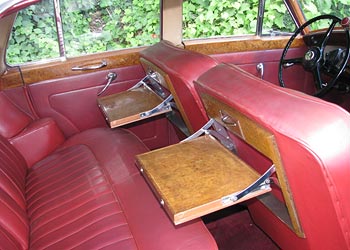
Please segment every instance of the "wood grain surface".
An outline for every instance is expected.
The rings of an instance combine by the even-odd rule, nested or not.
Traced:
[[[245,189],[259,178],[259,174],[222,145],[213,137],[206,135],[195,139],[143,154],[137,156],[138,165],[141,167],[146,178],[150,183],[160,200],[163,200],[165,209],[175,224],[179,224],[234,204],[255,196],[269,191],[269,189],[258,191],[236,202],[224,203],[222,198]]]
[[[100,108],[104,114],[109,125],[112,128],[120,126],[147,118],[152,116],[141,117],[141,113],[148,111],[152,109],[161,103],[164,100],[154,93],[154,92],[143,86],[134,89],[103,97],[97,99],[98,104]],[[156,113],[151,116],[159,115],[163,113],[171,111],[171,109]]]

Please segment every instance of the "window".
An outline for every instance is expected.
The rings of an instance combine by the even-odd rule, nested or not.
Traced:
[[[284,0],[266,0],[265,5],[265,9],[263,23],[263,29],[262,34],[281,35],[287,34],[295,31],[296,26],[294,22],[283,1]]]
[[[14,24],[12,35],[9,41],[7,52],[7,63],[12,64],[24,63],[27,62],[50,58],[55,58],[59,57],[58,40],[56,32],[53,3],[52,1],[44,1],[37,5],[34,5],[24,10],[18,15]]]
[[[240,35],[255,34],[257,21],[257,16],[259,1],[255,0],[248,1],[244,0],[222,0],[218,1],[206,0],[185,0],[183,4],[183,38],[188,39],[218,37]]]
[[[341,19],[350,15],[350,5],[349,0],[335,0],[331,1],[319,0],[299,0],[299,3],[307,20],[322,14],[331,14],[336,16],[340,18]]]
[[[349,0],[335,0],[331,1],[319,0],[298,0],[299,4],[303,12],[306,19],[307,20],[320,15],[327,14],[335,15],[341,19],[350,16],[350,5]],[[312,24],[312,29],[318,29],[325,28],[329,27],[329,21],[325,20],[320,20],[322,21],[316,22],[313,26]]]
[[[11,38],[8,46],[6,58],[9,64],[17,64],[46,59],[58,58],[61,54],[69,57],[93,53],[153,44],[159,41],[160,37],[160,0],[132,0],[128,1],[122,0],[55,0],[45,0],[38,4],[34,5],[24,10],[20,11],[16,19]],[[55,3],[59,8],[61,15],[62,23],[58,23],[58,29],[56,29],[56,24],[54,10]],[[63,32],[63,45],[60,52],[58,34]]]
[[[159,41],[160,23],[160,0],[137,1],[113,0],[82,0],[78,1],[68,0],[63,0],[61,3],[64,37],[67,56],[74,56],[82,54],[113,50],[153,44]]]

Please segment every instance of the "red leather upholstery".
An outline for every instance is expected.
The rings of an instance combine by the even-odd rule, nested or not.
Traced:
[[[10,138],[16,135],[22,131],[32,120],[30,116],[25,113],[21,110],[15,104],[10,101],[6,95],[2,92],[0,92],[0,114],[1,112],[0,121],[0,135],[6,138]]]
[[[232,65],[221,64],[203,74],[197,81],[196,86],[199,92],[209,94],[239,111],[274,134],[282,160],[286,175],[305,236],[305,238],[299,238],[283,223],[258,201],[252,202],[250,206],[251,213],[256,223],[283,249],[325,249],[350,249],[350,152],[350,114],[339,107],[316,98],[295,91],[284,89],[261,80]]]
[[[117,78],[109,87],[103,95],[108,95],[127,90],[136,83],[144,76],[144,72],[141,66],[132,66],[114,69],[100,71],[50,80],[28,85],[32,98],[33,104],[39,117],[49,117],[53,118],[66,137],[72,136],[72,135],[85,130],[93,128],[106,126],[105,118],[96,104],[97,93],[101,90],[106,82],[106,76],[111,71],[117,74]]]
[[[137,169],[134,163],[134,155],[148,150],[138,138],[126,130],[113,130],[106,128],[97,128],[82,132],[70,138],[56,150],[28,169],[25,160],[13,146],[4,138],[0,135],[0,246],[4,249],[94,249],[189,249],[193,250],[212,249],[217,249],[215,242],[201,221],[197,220],[180,227],[175,227],[168,218]]]
[[[158,67],[169,76],[172,85],[175,93],[172,93],[180,109],[180,111],[184,117],[185,122],[188,121],[187,125],[192,133],[194,132],[202,127],[206,123],[207,119],[206,113],[203,107],[196,91],[193,85],[193,81],[198,78],[198,76],[217,64],[215,60],[208,56],[191,51],[180,48],[175,46],[169,42],[164,40],[140,52],[140,56]],[[181,111],[181,106],[184,107]]]
[[[107,247],[117,249],[136,249],[136,245],[119,202],[113,191],[111,184],[108,178],[94,156],[92,151],[86,145],[79,145],[59,150],[34,166],[27,176],[27,190],[28,214],[31,226],[30,247],[34,249],[45,249],[50,247],[58,249],[66,249],[76,247],[87,250],[91,246],[100,248]]]
[[[43,158],[52,152],[60,145],[64,142],[65,138],[55,122],[50,118],[44,118],[32,122],[17,135],[9,139],[10,143],[14,145],[15,147],[21,154],[25,159],[29,167]]]
[[[27,168],[23,158],[14,147],[10,145],[11,144],[0,135],[0,165],[1,163],[0,172],[0,214],[1,218],[0,223],[0,244],[3,249],[28,249],[29,222],[26,211],[25,188],[25,184]]]
[[[34,120],[17,106],[2,92],[0,92],[0,136],[4,137],[10,141],[26,160],[28,166],[32,166],[36,162],[42,159],[50,153],[54,151],[57,147],[63,143],[65,139],[61,131],[53,119],[49,118]]]

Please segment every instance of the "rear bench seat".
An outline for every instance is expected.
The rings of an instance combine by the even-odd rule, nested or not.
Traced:
[[[200,219],[176,228],[170,221],[135,166],[134,156],[149,149],[134,135],[123,129],[111,130],[107,128],[96,128],[77,134],[66,140],[52,119],[33,120],[12,103],[4,94],[0,93],[0,241],[1,249],[152,249],[189,249],[194,250],[217,249],[216,243]]]

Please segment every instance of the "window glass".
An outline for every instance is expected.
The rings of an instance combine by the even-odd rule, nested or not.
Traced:
[[[39,4],[33,5],[19,12],[16,19],[8,46],[7,53],[7,63],[12,64],[16,64],[39,60],[59,57],[58,41],[57,37],[54,14],[53,2],[49,0],[47,1],[43,1]]]
[[[320,0],[299,0],[300,7],[302,8],[304,15],[307,20],[320,15],[327,14],[335,15],[341,19],[345,17],[350,16],[350,4],[349,0],[334,0],[330,1]],[[315,23],[312,27],[312,29],[318,29],[325,28],[329,27],[329,21],[325,20],[320,21]]]
[[[218,1],[206,0],[184,0],[183,5],[183,38],[186,39],[202,38],[217,37],[238,35],[255,34],[256,28],[258,10],[259,0],[253,0],[248,1],[244,0],[222,0]]]
[[[82,54],[100,52],[105,51],[153,44],[159,41],[160,25],[160,0],[148,0],[144,1],[138,0],[127,1],[123,0],[63,0],[61,3],[61,12],[62,18],[66,52],[68,57]]]
[[[284,0],[266,0],[265,5],[265,9],[263,23],[263,34],[279,35],[283,35],[285,33],[290,33],[295,31],[296,27],[294,22],[283,1]]]
[[[154,44],[160,40],[160,0],[76,0],[60,0],[61,16],[63,31],[65,55],[69,57],[85,54],[108,51],[117,49],[134,47]],[[8,64],[17,64],[45,59],[50,59],[59,57],[60,55],[54,10],[54,4],[53,0],[43,0],[40,4],[34,5],[19,12],[16,19],[7,51],[6,59]]]

